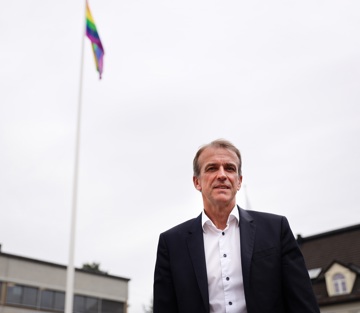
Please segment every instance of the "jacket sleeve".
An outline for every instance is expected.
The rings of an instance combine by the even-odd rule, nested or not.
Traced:
[[[161,234],[159,240],[157,252],[157,257],[155,266],[154,281],[154,296],[153,313],[177,313],[178,311],[177,301],[175,293],[171,271],[169,255],[168,250],[165,239],[163,234]]]
[[[318,306],[312,287],[310,279],[303,256],[290,228],[287,220],[284,216],[282,219],[281,241],[282,279],[283,292],[284,296],[285,311],[291,313],[320,313]]]

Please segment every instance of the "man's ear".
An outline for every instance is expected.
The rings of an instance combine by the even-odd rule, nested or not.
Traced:
[[[193,177],[193,182],[196,189],[201,192],[202,189],[200,184],[199,181],[198,177],[194,176]]]
[[[237,189],[239,191],[241,187],[242,181],[242,176],[239,176],[238,184]]]

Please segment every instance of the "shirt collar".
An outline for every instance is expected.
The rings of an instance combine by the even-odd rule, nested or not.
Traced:
[[[239,215],[239,211],[237,207],[237,205],[236,204],[230,213],[228,219],[227,224],[228,226],[230,222],[235,219],[237,226],[239,223],[240,219]],[[205,224],[212,225],[216,228],[216,227],[206,214],[205,211],[206,210],[203,210],[202,215],[202,226],[204,233],[205,231]]]

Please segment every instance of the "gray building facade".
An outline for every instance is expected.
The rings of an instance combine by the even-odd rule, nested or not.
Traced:
[[[66,276],[67,266],[0,252],[0,313],[27,313],[44,312],[60,313],[64,312],[65,300]],[[80,269],[75,269],[73,313],[126,313],[128,304],[128,284],[130,279],[101,273],[95,273]]]

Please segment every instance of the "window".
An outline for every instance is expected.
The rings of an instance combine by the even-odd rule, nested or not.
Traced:
[[[60,311],[64,312],[65,300],[65,294],[64,292],[49,290],[43,290],[41,293],[41,299],[40,308],[43,309],[53,310]]]
[[[346,282],[345,277],[343,274],[339,273],[333,275],[333,281],[335,294],[338,295],[342,294],[347,293]]]
[[[102,300],[102,308],[101,313],[124,313],[124,304],[121,302],[114,301],[108,300]]]
[[[90,297],[86,297],[85,302],[85,313],[98,313],[99,311],[99,303],[98,299]]]
[[[23,300],[22,304],[26,305],[27,306],[36,307],[37,303],[38,294],[38,290],[37,288],[29,287],[23,287]]]
[[[51,290],[46,289],[40,290],[34,287],[19,285],[12,283],[4,283],[0,281],[0,296],[1,294],[2,288],[7,288],[5,303],[9,305],[13,305],[34,308],[38,310],[43,310],[57,312],[64,312],[65,302],[65,292],[61,291]],[[87,296],[79,295],[75,295],[73,305],[73,313],[124,313],[124,303],[116,301],[108,300]]]
[[[75,295],[74,300],[73,309],[74,313],[84,313],[85,309],[85,297],[83,296]]]
[[[54,305],[54,309],[60,311],[64,311],[65,305],[65,293],[63,292],[55,292]]]
[[[8,304],[23,305],[21,306],[36,307],[37,305],[38,294],[38,290],[37,288],[25,286],[9,284],[7,287],[7,291],[6,302]]]
[[[22,289],[20,286],[8,285],[6,299],[6,303],[11,304],[19,304],[21,303]]]
[[[53,292],[48,290],[45,290],[41,292],[41,299],[40,308],[43,309],[51,309],[53,306]]]
[[[77,295],[75,295],[74,302],[74,313],[98,313],[99,311],[99,299],[92,297],[88,297]]]

